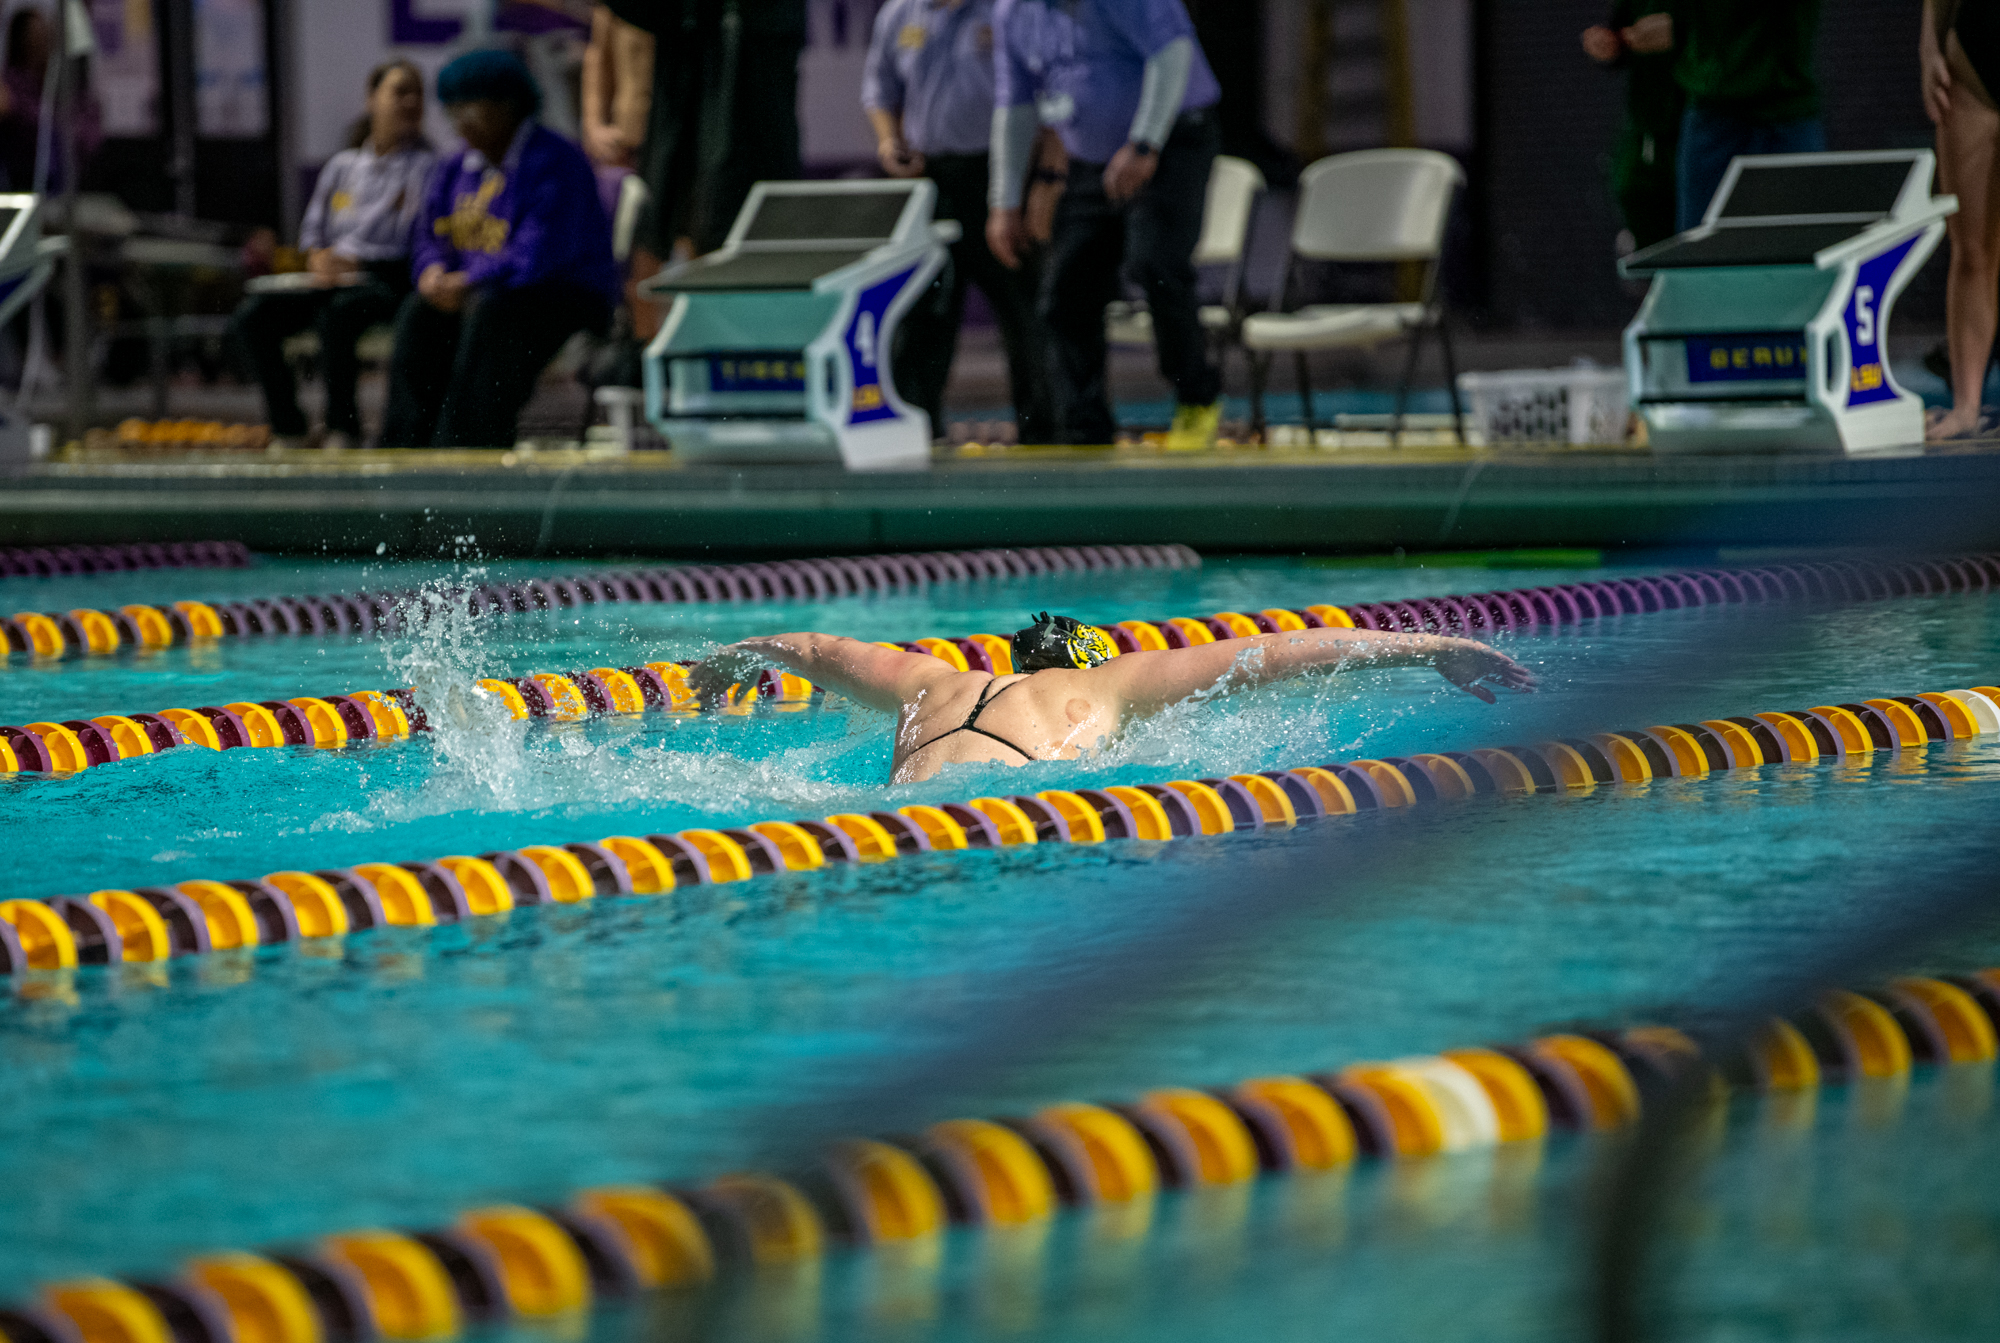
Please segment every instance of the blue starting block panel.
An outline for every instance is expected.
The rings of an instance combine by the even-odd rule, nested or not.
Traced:
[[[1734,160],[1700,226],[1625,258],[1621,272],[1653,283],[1624,340],[1630,390],[1656,452],[1868,451],[1915,446],[1924,438],[1922,401],[1897,385],[1889,368],[1886,335],[1894,301],[1935,248],[1957,198],[1931,196],[1935,156],[1927,150],[1738,157]]]
[[[664,271],[644,286],[651,295],[672,298],[671,310],[645,358],[647,415],[675,450],[691,460],[740,462],[841,461],[851,469],[928,469],[933,429],[926,413],[903,402],[894,384],[891,355],[900,320],[941,270],[957,225],[933,222],[935,185],[921,180],[763,183],[754,186],[723,247],[708,255]]]

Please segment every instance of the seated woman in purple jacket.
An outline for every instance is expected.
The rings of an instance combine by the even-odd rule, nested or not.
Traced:
[[[467,148],[439,163],[418,218],[411,258],[417,288],[399,312],[382,443],[388,447],[514,447],[518,417],[544,367],[574,332],[604,329],[622,288],[611,248],[610,225],[597,194],[593,170],[581,149],[538,123],[540,92],[519,58],[505,51],[474,51],[452,61],[438,75],[437,94]]]

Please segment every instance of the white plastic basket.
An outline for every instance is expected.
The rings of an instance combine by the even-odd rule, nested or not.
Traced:
[[[1564,369],[1464,373],[1458,379],[1460,389],[1471,401],[1472,414],[1486,445],[1559,442],[1575,445],[1623,443],[1629,420],[1629,396],[1625,370],[1583,363]]]

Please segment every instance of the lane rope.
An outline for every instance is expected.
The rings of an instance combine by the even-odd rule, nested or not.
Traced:
[[[617,571],[442,589],[404,589],[213,603],[186,601],[98,610],[83,608],[60,612],[19,612],[0,622],[7,652],[38,658],[102,656],[128,649],[168,647],[196,640],[260,636],[319,636],[404,632],[457,611],[477,617],[506,613],[637,604],[686,604],[821,600],[869,593],[920,591],[939,584],[1046,574],[1199,569],[1200,557],[1184,545],[1115,545],[917,553]]]
[[[247,568],[252,564],[251,552],[241,542],[227,541],[183,542],[0,548],[0,578],[20,576],[44,577],[98,574],[169,568]]]
[[[1960,977],[1904,976],[1867,992],[1831,990],[1805,1011],[1772,1019],[1727,1058],[1707,1060],[1691,1036],[1669,1026],[1547,1033],[1528,1039],[1200,1088],[1163,1086],[1123,1102],[1059,1101],[1017,1119],[949,1118],[909,1137],[836,1139],[798,1170],[725,1174],[703,1184],[639,1183],[588,1188],[557,1206],[484,1205],[432,1231],[352,1230],[262,1252],[224,1251],[195,1256],[164,1282],[88,1277],[43,1285],[34,1303],[0,1308],[0,1336],[22,1343],[353,1343],[363,1339],[446,1340],[483,1326],[573,1318],[598,1302],[652,1290],[697,1289],[758,1274],[759,1291],[786,1290],[768,1270],[816,1262],[832,1251],[933,1243],[952,1223],[985,1229],[1046,1223],[1065,1208],[1128,1209],[1127,1231],[1144,1227],[1157,1191],[1226,1188],[1266,1177],[1539,1143],[1554,1130],[1603,1135],[1634,1124],[1650,1091],[1705,1071],[1718,1101],[1732,1089],[1792,1097],[1828,1085],[1902,1084],[1916,1066],[1992,1066],[2000,1017],[2000,968]]]
[[[322,870],[273,872],[256,879],[200,880],[0,903],[0,971],[59,970],[82,965],[151,962],[202,952],[340,935],[380,926],[425,926],[505,913],[517,906],[665,894],[678,888],[940,851],[1118,840],[1160,841],[1287,828],[1309,820],[1483,795],[1581,791],[1777,764],[1862,763],[1876,754],[1923,750],[1931,744],[2000,734],[2000,686],[1988,685],[1466,751],[1346,761],[1205,779],[1067,790],[683,831]],[[408,732],[403,704],[380,694],[344,698],[340,711],[374,714]],[[0,728],[0,760],[55,737],[7,737]],[[190,724],[218,729],[218,720],[182,710]],[[260,719],[219,709],[253,732]],[[312,701],[328,724],[338,716],[328,701]]]
[[[192,640],[272,635],[402,632],[460,608],[472,615],[650,602],[688,603],[818,599],[869,592],[911,591],[936,582],[1129,568],[1198,568],[1200,558],[1183,546],[1084,547],[888,556],[623,572],[445,590],[403,590],[216,604],[185,602],[106,611],[22,612],[0,622],[10,652],[41,658],[111,654],[128,647],[166,647]],[[1715,605],[1807,600],[1858,601],[1990,591],[2000,588],[2000,555],[1980,554],[1927,561],[1891,562],[1841,560],[1742,568],[1698,569],[1510,590],[1341,606],[1329,604],[1123,622],[1101,627],[1121,652],[1183,647],[1229,638],[1321,627],[1476,635],[1553,628],[1595,619]],[[966,666],[1005,674],[990,645],[1004,636],[983,634],[964,639],[925,639],[920,643],[956,645]]]
[[[14,761],[0,754],[0,773],[65,774],[194,742],[217,749],[298,745],[327,749],[408,736],[429,726],[411,688],[301,699],[209,706],[191,712],[215,720],[218,729],[176,733],[149,725],[142,734],[124,726],[168,717],[179,727],[190,714],[186,709],[0,727],[0,737],[18,745]],[[1532,629],[1546,613],[1550,625],[1665,608],[1645,605],[1647,592],[1665,592],[1658,579],[1622,579],[1554,588],[1377,605],[1278,608],[1097,626],[1123,653],[1190,646],[1268,633],[1328,628],[1491,634],[1495,626],[1478,622],[1523,613],[1511,629]],[[687,683],[688,665],[658,661],[639,665],[480,680],[476,690],[499,698],[513,718],[563,721],[658,712],[690,717],[699,710]],[[371,733],[361,716],[344,711],[345,732],[263,727],[259,707],[282,718],[292,709],[370,696],[392,698],[405,719],[402,731]],[[929,637],[880,645],[937,657],[957,670],[1013,674],[1009,636],[974,634],[955,638]],[[753,682],[731,687],[721,712],[747,716],[760,701],[781,712],[800,712],[823,688],[790,673],[767,669]],[[1789,565],[1791,588],[1754,570],[1736,571],[1729,587],[1710,574],[1710,589],[1690,582],[1682,591],[1719,591],[1758,601],[1831,594],[1831,589],[1808,590]],[[68,636],[47,617],[18,617],[37,645],[59,650]],[[1952,572],[1965,577],[2000,573],[2000,558],[1961,562]],[[118,634],[101,620],[79,627],[114,650]],[[229,722],[232,713],[258,719],[257,731]],[[34,735],[51,744],[45,750],[24,739]],[[81,747],[68,741],[63,732],[81,738]]]

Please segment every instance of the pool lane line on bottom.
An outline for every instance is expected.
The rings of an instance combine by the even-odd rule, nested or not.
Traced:
[[[921,851],[1011,847],[1047,842],[1160,841],[1296,825],[1301,820],[1489,794],[1579,790],[1782,763],[1855,758],[2000,733],[2000,687],[1982,686],[1497,748],[1352,761],[1207,779],[973,799],[967,802],[638,836],[311,871],[279,871],[254,879],[184,881],[176,885],[105,889],[83,895],[0,901],[0,969],[8,973],[139,962],[394,926],[428,926],[502,914],[519,905],[580,902],[602,896],[659,895],[683,886],[818,869],[832,862],[875,862]]]
[[[1404,602],[1269,609],[1098,626],[1122,653],[1185,647],[1266,633],[1323,628],[1470,634],[1553,627],[1588,619],[1726,602],[1822,598],[1842,600],[1989,590],[2000,583],[2000,557],[1981,555],[1922,564],[1863,564],[1841,561],[1740,570],[1709,570]],[[334,749],[383,738],[347,711],[323,712],[313,706],[349,697],[335,695],[6,726],[0,726],[0,773],[64,774],[195,743],[219,750],[294,745]],[[600,716],[665,712],[684,717],[697,712],[684,664],[650,662],[645,665],[481,680],[477,688],[499,697],[514,718],[571,721]],[[881,645],[936,656],[958,670],[1013,674],[1009,638],[994,633],[959,638],[927,638]],[[773,670],[762,673],[747,694],[732,686],[727,712],[748,714],[757,698],[794,711],[820,690],[806,679]],[[396,738],[428,726],[411,690],[353,693],[395,697],[407,722]]]
[[[1087,545],[839,557],[704,566],[694,565],[530,579],[514,582],[204,603],[187,601],[41,613],[24,611],[0,621],[0,657],[12,652],[38,658],[111,655],[124,649],[168,647],[196,640],[265,635],[316,636],[404,632],[453,611],[478,616],[528,611],[647,604],[688,604],[818,600],[885,592],[915,592],[946,583],[1059,574],[1200,569],[1201,558],[1186,546]]]
[[[1063,1205],[1147,1214],[1157,1190],[1219,1190],[1269,1175],[1338,1171],[1364,1157],[1397,1160],[1539,1143],[1553,1128],[1602,1133],[1638,1120],[1646,1091],[1704,1068],[1720,1096],[1728,1085],[1772,1093],[1803,1093],[1826,1083],[1905,1086],[1914,1064],[1990,1066],[1996,1055],[2000,969],[1958,978],[1902,977],[1871,993],[1828,991],[1806,1012],[1772,1019],[1716,1067],[1681,1030],[1659,1026],[1547,1034],[1516,1044],[1470,1047],[1301,1075],[1264,1076],[1217,1088],[1159,1087],[1128,1103],[1058,1102],[1022,1118],[944,1120],[913,1136],[835,1140],[803,1171],[728,1173],[701,1185],[635,1184],[588,1188],[560,1206],[487,1205],[428,1232],[365,1227],[263,1252],[225,1251],[196,1255],[165,1280],[82,1278],[44,1285],[35,1304],[0,1309],[0,1339],[8,1343],[356,1343],[450,1339],[473,1327],[572,1317],[600,1301],[652,1290],[692,1290],[755,1276],[755,1291],[788,1290],[781,1271],[819,1261],[831,1247],[869,1248],[934,1242],[952,1222],[997,1232],[1047,1222]]]

